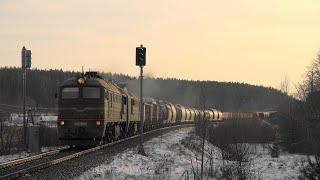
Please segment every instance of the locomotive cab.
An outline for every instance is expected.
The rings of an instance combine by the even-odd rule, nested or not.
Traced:
[[[88,77],[83,77],[73,78],[67,81],[60,87],[58,101],[58,133],[59,139],[62,144],[75,145],[93,145],[100,144],[104,135],[105,130],[104,113],[104,90],[100,83],[93,78]]]
[[[83,76],[72,78],[64,82],[60,87],[58,101],[58,136],[62,144],[69,145],[83,146],[92,145],[98,145],[106,142],[110,142],[124,137],[133,135],[137,133],[139,118],[139,99],[124,88],[121,88],[114,83],[103,79],[94,72],[88,72]]]

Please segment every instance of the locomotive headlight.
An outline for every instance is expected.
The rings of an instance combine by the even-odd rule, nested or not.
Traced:
[[[100,121],[96,121],[96,125],[99,126],[101,125],[101,122]]]
[[[85,78],[83,77],[78,77],[76,80],[77,84],[81,86],[83,86],[85,83]]]
[[[60,125],[63,126],[64,125],[64,121],[60,121]]]

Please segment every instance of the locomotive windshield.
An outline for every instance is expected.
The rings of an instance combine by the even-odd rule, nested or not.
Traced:
[[[83,98],[88,99],[99,99],[101,97],[100,94],[100,88],[98,87],[83,87]]]
[[[61,98],[64,99],[75,99],[79,97],[79,88],[77,87],[66,87],[62,89],[62,94]]]

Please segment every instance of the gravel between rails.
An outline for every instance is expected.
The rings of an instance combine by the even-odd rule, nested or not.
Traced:
[[[109,163],[112,161],[114,156],[121,152],[122,152],[128,148],[136,148],[139,143],[139,137],[114,145],[80,157],[73,159],[51,167],[44,169],[32,174],[24,176],[18,179],[37,179],[41,180],[64,179],[72,179],[78,176],[84,172],[90,169],[98,166],[105,162]],[[144,141],[150,140],[150,139],[161,135],[169,132],[170,131],[186,127],[191,127],[187,125],[182,127],[172,127],[172,128],[154,132],[144,136]]]

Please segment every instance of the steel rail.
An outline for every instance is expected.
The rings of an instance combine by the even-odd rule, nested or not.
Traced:
[[[54,150],[50,151],[35,155],[22,158],[21,158],[6,162],[0,164],[0,170],[13,166],[14,166],[24,163],[40,159],[44,157],[56,154],[68,149],[69,148],[64,148],[62,149]]]

